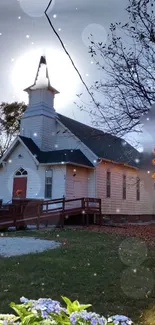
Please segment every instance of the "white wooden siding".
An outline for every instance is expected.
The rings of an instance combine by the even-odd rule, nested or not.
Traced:
[[[88,195],[88,169],[86,168],[71,166],[67,165],[66,168],[66,190],[65,195],[66,199],[73,199],[75,198],[74,193],[74,183],[75,181],[79,181],[81,184],[80,198],[89,196]],[[81,206],[81,201],[76,202],[68,203],[66,205],[67,208],[71,208],[75,206]],[[73,176],[74,172],[73,170],[75,169],[76,167],[76,176]]]
[[[14,149],[13,153],[9,156],[8,161],[10,160],[11,162],[7,162],[6,167],[0,169],[0,196],[6,203],[12,199],[13,178],[15,171],[21,167],[27,170],[28,174],[27,191],[27,198],[44,198],[45,188],[45,174],[46,166],[39,166],[38,170],[37,167],[33,159],[27,150],[20,144]],[[52,166],[53,172],[52,196],[52,198],[57,198],[62,197],[65,193],[65,178],[66,170],[65,166],[56,166]],[[24,157],[19,159],[18,156],[20,154]]]
[[[93,162],[96,158],[96,155],[92,153],[91,152],[81,141],[75,138],[73,134],[66,129],[65,126],[63,126],[58,123],[57,124],[57,133],[56,140],[57,150],[70,149],[77,150],[77,149],[81,150],[86,157],[93,163]]]
[[[47,117],[42,115],[38,116],[34,116],[23,118],[21,120],[20,131],[20,135],[30,138],[31,138],[42,151],[46,151],[55,150],[56,132],[56,121],[52,118]]]
[[[153,213],[153,203],[151,198],[149,194],[145,189],[143,180],[141,178],[140,187],[140,201],[136,201],[136,178],[141,175],[132,169],[121,166],[108,163],[102,163],[97,166],[96,170],[97,192],[97,197],[102,198],[102,213],[107,214],[149,214]],[[108,170],[111,172],[111,197],[109,198],[106,197],[106,174]],[[123,200],[122,195],[122,182],[123,174],[125,174],[127,178],[126,200]],[[151,186],[150,189],[151,191]]]

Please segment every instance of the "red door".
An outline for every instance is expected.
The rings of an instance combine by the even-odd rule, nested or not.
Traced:
[[[18,190],[22,190],[21,198],[26,198],[27,186],[27,177],[14,177],[13,186],[13,195],[12,193],[13,198],[16,198],[17,196],[16,191]]]

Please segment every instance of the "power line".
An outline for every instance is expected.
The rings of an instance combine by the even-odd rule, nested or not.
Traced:
[[[90,96],[93,102],[97,108],[97,109],[99,108],[99,104],[95,101],[94,97],[90,91],[87,85],[83,79],[81,74],[75,64],[71,56],[67,50],[63,42],[53,25],[47,13],[47,12],[51,5],[53,0],[50,0],[47,6],[47,7],[44,12],[47,19],[53,31],[57,37],[60,42],[62,47],[69,59],[78,75],[85,88]],[[110,128],[110,126],[107,120],[103,114],[102,112],[102,115],[109,128]]]

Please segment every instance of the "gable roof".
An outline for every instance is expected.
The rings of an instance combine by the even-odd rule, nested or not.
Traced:
[[[22,143],[29,152],[32,157],[37,165],[38,163],[38,162],[36,158],[25,144],[22,140],[22,137],[18,136],[17,136],[11,144],[9,148],[7,150],[3,155],[3,156],[0,157],[0,167],[1,165],[7,158],[12,152],[19,143]]]
[[[128,164],[129,166],[138,167],[140,166],[135,160],[137,159],[141,160],[142,154],[140,153],[128,143],[122,139],[92,127],[91,127],[67,117],[60,114],[57,114],[60,121],[67,128],[77,137],[93,152],[100,158],[109,160],[114,161],[119,163]]]
[[[43,164],[66,163],[70,163],[85,166],[90,167],[94,167],[94,166],[85,156],[79,149],[77,150],[68,150],[70,149],[65,150],[61,150],[47,151],[48,152],[41,151],[31,138],[23,137],[24,136],[19,136],[23,142],[31,152],[36,158],[37,159],[39,163]]]

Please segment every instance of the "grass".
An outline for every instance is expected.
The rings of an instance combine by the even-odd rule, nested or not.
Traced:
[[[90,303],[94,306],[91,309],[105,316],[118,313],[127,315],[140,324],[140,317],[141,313],[149,310],[153,305],[155,301],[154,274],[155,276],[155,251],[154,247],[148,247],[148,257],[140,268],[138,267],[132,269],[123,264],[119,256],[119,246],[125,238],[103,233],[83,231],[44,231],[20,233],[14,235],[25,235],[60,241],[64,244],[59,248],[41,253],[7,258],[0,258],[0,312],[11,312],[8,306],[11,301],[18,303],[21,296],[34,299],[41,297],[51,297],[52,299],[61,300],[61,295],[65,295],[72,300],[77,299],[82,303]],[[148,291],[151,291],[149,295]]]

